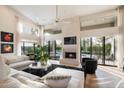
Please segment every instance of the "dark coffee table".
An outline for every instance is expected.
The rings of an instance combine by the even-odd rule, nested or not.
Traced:
[[[69,69],[71,69],[83,71],[83,69],[82,68],[78,68],[69,66],[61,65],[63,64],[53,63],[55,64],[51,64],[45,67],[43,67],[30,64],[32,65],[28,65],[30,66],[28,68],[23,70],[24,71],[30,73],[34,75],[40,76],[41,77],[45,75],[53,70],[58,67]]]
[[[49,64],[45,66],[41,65],[39,61],[38,63],[34,65],[34,63],[30,64],[28,68],[23,70],[24,71],[30,73],[34,75],[40,76],[41,77],[45,75],[50,71],[51,71],[52,65],[53,64]]]

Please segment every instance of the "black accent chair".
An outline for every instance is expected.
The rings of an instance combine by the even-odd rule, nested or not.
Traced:
[[[82,62],[81,63],[83,69],[84,67],[84,71],[85,77],[86,79],[86,74],[95,74],[95,72],[97,68],[97,60],[92,58],[82,58]]]

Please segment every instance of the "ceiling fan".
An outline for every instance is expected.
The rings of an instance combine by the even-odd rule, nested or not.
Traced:
[[[69,21],[65,21],[62,19],[61,19],[58,17],[59,11],[58,12],[59,7],[60,6],[56,5],[55,14],[55,18],[51,24],[48,25],[55,25],[62,24],[60,25],[65,24],[69,24],[70,22]]]

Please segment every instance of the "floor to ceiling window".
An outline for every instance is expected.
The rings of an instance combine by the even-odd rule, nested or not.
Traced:
[[[48,50],[48,53],[51,59],[55,60],[59,60],[61,58],[62,54],[62,40],[63,39],[59,38],[59,34],[61,37],[62,30],[60,29],[61,30],[57,29],[58,30],[52,29],[45,29],[44,32],[45,40],[44,45],[47,46]]]
[[[55,51],[56,43],[55,41],[54,41],[48,41],[49,43],[49,54],[52,59],[55,59],[56,55],[56,49]]]
[[[81,56],[84,57],[91,57],[91,52],[92,54],[91,49],[91,38],[82,38],[81,41]]]
[[[114,65],[112,66],[116,65],[115,58],[116,60],[115,56],[116,52],[116,38],[115,40],[114,36],[107,36],[105,37],[96,37],[88,38],[90,37],[86,38],[81,38],[81,58],[84,57],[92,57],[97,59],[98,60],[98,64],[110,65]]]
[[[33,60],[35,59],[34,55],[35,47],[35,43],[31,42],[21,42],[21,55],[25,55],[29,56],[30,59]]]
[[[60,40],[55,40],[53,41],[49,41],[45,43],[45,46],[49,47],[48,48],[48,53],[51,59],[58,60],[61,58],[62,54],[62,41]]]
[[[21,52],[22,56],[23,54],[27,55],[30,54],[34,54],[35,43],[29,42],[21,42]]]
[[[108,65],[116,65],[115,59],[117,58],[115,57],[116,51],[116,39],[114,37],[110,36],[106,37],[105,38],[105,63]]]
[[[57,59],[60,59],[62,56],[62,40],[56,40],[56,46],[55,51],[56,49],[56,55]]]
[[[104,51],[103,46],[103,37],[93,37],[92,40],[92,47],[91,45],[92,49],[92,57],[98,58],[97,59],[99,63],[100,64],[104,64],[104,60],[103,55],[104,52],[103,49]]]

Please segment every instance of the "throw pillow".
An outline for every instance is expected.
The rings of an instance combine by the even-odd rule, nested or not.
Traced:
[[[67,87],[69,82],[71,78],[71,76],[69,75],[60,75],[56,76],[49,76],[44,79],[44,83],[50,87],[55,88],[66,88]]]

